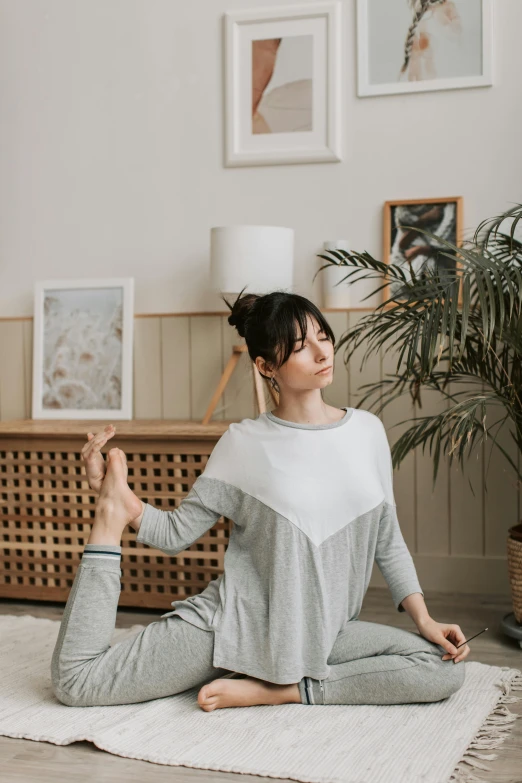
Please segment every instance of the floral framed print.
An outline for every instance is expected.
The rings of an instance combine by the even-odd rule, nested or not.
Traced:
[[[488,86],[492,84],[492,0],[357,0],[358,95],[362,97],[387,94]]]
[[[110,278],[106,279],[65,279],[37,281],[34,288],[33,363],[32,419],[132,419],[133,394],[132,396],[134,278]]]
[[[244,166],[333,161],[341,161],[341,2],[330,2],[315,2],[298,5],[233,11],[224,14],[226,92],[225,105],[226,124],[225,143],[225,166]]]
[[[439,271],[441,278],[444,278],[444,270],[460,273],[461,267],[456,253],[446,246],[444,242],[436,241],[422,232],[427,232],[459,248],[462,243],[463,209],[463,197],[454,197],[411,200],[389,201],[384,203],[383,261],[407,269],[412,268],[416,275],[426,268]],[[401,283],[393,281],[383,288],[383,301],[394,298],[396,302],[405,301],[401,294]],[[462,287],[460,283],[458,304],[461,305]],[[394,307],[393,303],[389,303],[386,307]],[[411,275],[406,274],[406,278],[411,280]]]

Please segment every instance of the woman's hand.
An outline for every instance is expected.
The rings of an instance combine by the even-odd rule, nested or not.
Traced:
[[[88,441],[83,447],[81,453],[84,462],[89,485],[92,490],[99,493],[106,473],[106,464],[100,449],[115,433],[115,429],[113,425],[107,425],[102,432],[100,432],[95,435],[91,432],[87,433]]]
[[[465,641],[465,637],[459,626],[454,624],[438,623],[432,617],[417,625],[421,635],[425,638],[443,647],[448,652],[442,656],[442,660],[446,660],[453,658],[454,663],[462,660],[468,656],[470,652],[470,648],[467,644],[457,650],[456,647]]]

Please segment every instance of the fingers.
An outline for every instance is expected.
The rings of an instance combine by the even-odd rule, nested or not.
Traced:
[[[468,656],[470,652],[470,648],[466,643],[464,646],[465,636],[458,625],[453,625],[448,635],[449,641],[452,641],[455,652],[453,653],[448,653],[443,656],[442,660],[447,660],[452,657],[454,664],[462,660]]]
[[[107,441],[110,438],[115,434],[115,429],[113,425],[107,425],[103,430],[95,435],[92,433],[88,433],[88,442],[82,447],[81,454],[83,459],[86,460],[91,457],[94,453],[99,452],[102,447]]]
[[[468,645],[466,645],[459,649],[457,655],[451,654],[447,654],[443,656],[443,660],[448,660],[446,659],[452,658],[454,663],[456,663],[462,660],[468,656],[470,652],[470,649]]]
[[[462,660],[469,655],[470,651],[470,649],[468,645],[467,644],[459,650],[459,655],[455,658],[455,662]]]

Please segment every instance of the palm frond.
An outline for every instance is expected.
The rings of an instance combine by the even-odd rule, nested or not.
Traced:
[[[456,268],[432,269],[427,265],[415,273],[414,267],[381,262],[366,252],[337,250],[318,255],[327,262],[316,274],[332,264],[348,269],[341,282],[376,278],[380,284],[365,299],[394,284],[401,294],[391,296],[346,331],[336,344],[335,351],[344,350],[343,359],[347,365],[359,347],[363,347],[360,370],[371,355],[396,353],[397,363],[394,377],[360,387],[369,391],[357,405],[377,393],[377,403],[381,411],[395,399],[408,392],[414,405],[422,408],[422,390],[437,390],[449,403],[446,411],[418,420],[399,439],[393,448],[394,463],[397,467],[408,452],[420,445],[433,447],[435,483],[441,452],[458,458],[463,468],[466,451],[488,437],[486,407],[502,407],[505,413],[502,426],[509,422],[511,437],[520,453],[522,448],[522,243],[514,234],[522,218],[522,205],[518,204],[507,211],[480,224],[471,238],[458,245],[414,225],[401,227],[426,236],[437,249],[435,261],[451,259]],[[516,462],[495,436],[493,442],[503,455],[519,480],[521,476]],[[469,382],[481,384],[478,393],[470,395]],[[469,386],[465,392],[456,391],[456,386],[464,382]]]

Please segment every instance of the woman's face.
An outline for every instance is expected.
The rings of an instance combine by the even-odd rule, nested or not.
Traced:
[[[330,383],[333,379],[334,347],[331,341],[314,318],[307,316],[307,332],[303,343],[298,339],[288,360],[276,372],[276,380],[294,389],[322,388]],[[331,369],[319,374],[317,372],[328,367]]]

